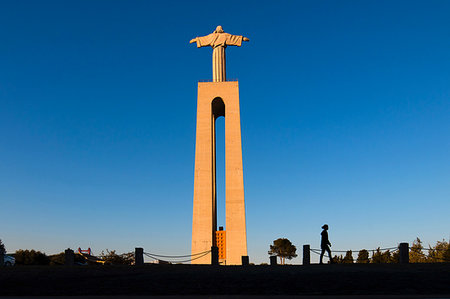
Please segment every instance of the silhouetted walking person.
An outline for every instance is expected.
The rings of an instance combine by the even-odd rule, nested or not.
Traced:
[[[328,238],[328,234],[327,229],[328,231],[328,225],[326,224],[322,226],[323,231],[321,233],[321,247],[320,264],[323,264],[322,260],[325,253],[325,251],[327,251],[330,259],[330,263],[333,263],[332,258],[331,252],[330,248],[331,244]]]

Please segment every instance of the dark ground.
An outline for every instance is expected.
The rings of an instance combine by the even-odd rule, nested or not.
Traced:
[[[55,266],[18,266],[7,268],[0,268],[0,296],[23,295],[41,296],[58,295],[82,296],[89,295],[413,295],[450,295],[450,264],[340,264],[334,265],[289,266],[246,266],[166,265],[148,265],[139,267],[127,266],[77,266],[73,267]]]

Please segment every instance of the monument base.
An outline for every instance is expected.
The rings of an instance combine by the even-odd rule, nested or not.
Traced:
[[[242,256],[247,256],[245,212],[242,157],[239,100],[239,86],[237,81],[225,82],[198,82],[198,89],[196,144],[194,186],[194,206],[193,210],[192,255],[210,250],[215,243],[215,234],[217,227],[216,182],[215,131],[215,120],[221,116],[225,116],[225,183],[226,229],[227,233],[226,250],[226,265],[238,265],[242,263]],[[210,254],[192,261],[193,264],[211,264]]]

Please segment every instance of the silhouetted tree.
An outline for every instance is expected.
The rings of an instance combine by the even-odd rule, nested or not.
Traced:
[[[427,261],[427,256],[423,253],[422,249],[423,251],[422,241],[417,237],[415,241],[413,243],[410,249],[409,254],[409,259],[410,263],[423,263]]]
[[[115,250],[109,251],[107,248],[105,254],[102,250],[100,257],[109,264],[122,265],[130,265],[135,262],[134,261],[134,253],[130,252],[131,253],[117,254]]]
[[[359,263],[370,263],[369,254],[369,252],[365,249],[363,249],[359,251],[358,256],[356,262]]]
[[[297,257],[296,251],[296,247],[289,240],[285,238],[280,238],[278,239],[273,241],[273,245],[270,245],[270,249],[267,253],[272,256],[276,255],[280,258],[280,262],[281,264],[285,264],[285,260],[286,258],[290,260],[291,259],[295,257]]]
[[[350,250],[349,249],[346,253],[345,257],[343,259],[343,263],[353,263],[354,261],[352,254],[352,251]]]
[[[50,259],[43,253],[39,251],[31,250],[17,250],[14,255],[16,264],[21,265],[47,265],[50,263]]]
[[[0,241],[0,255],[1,253],[5,254],[6,252],[6,250],[4,244],[3,245],[1,238]]]

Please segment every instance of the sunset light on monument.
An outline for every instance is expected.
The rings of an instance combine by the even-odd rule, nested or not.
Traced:
[[[6,0],[0,2],[0,297],[61,297],[144,298],[157,296],[225,298],[266,297],[433,298],[450,298],[450,72],[450,0],[398,0],[386,1],[328,0],[238,1],[66,0]]]

